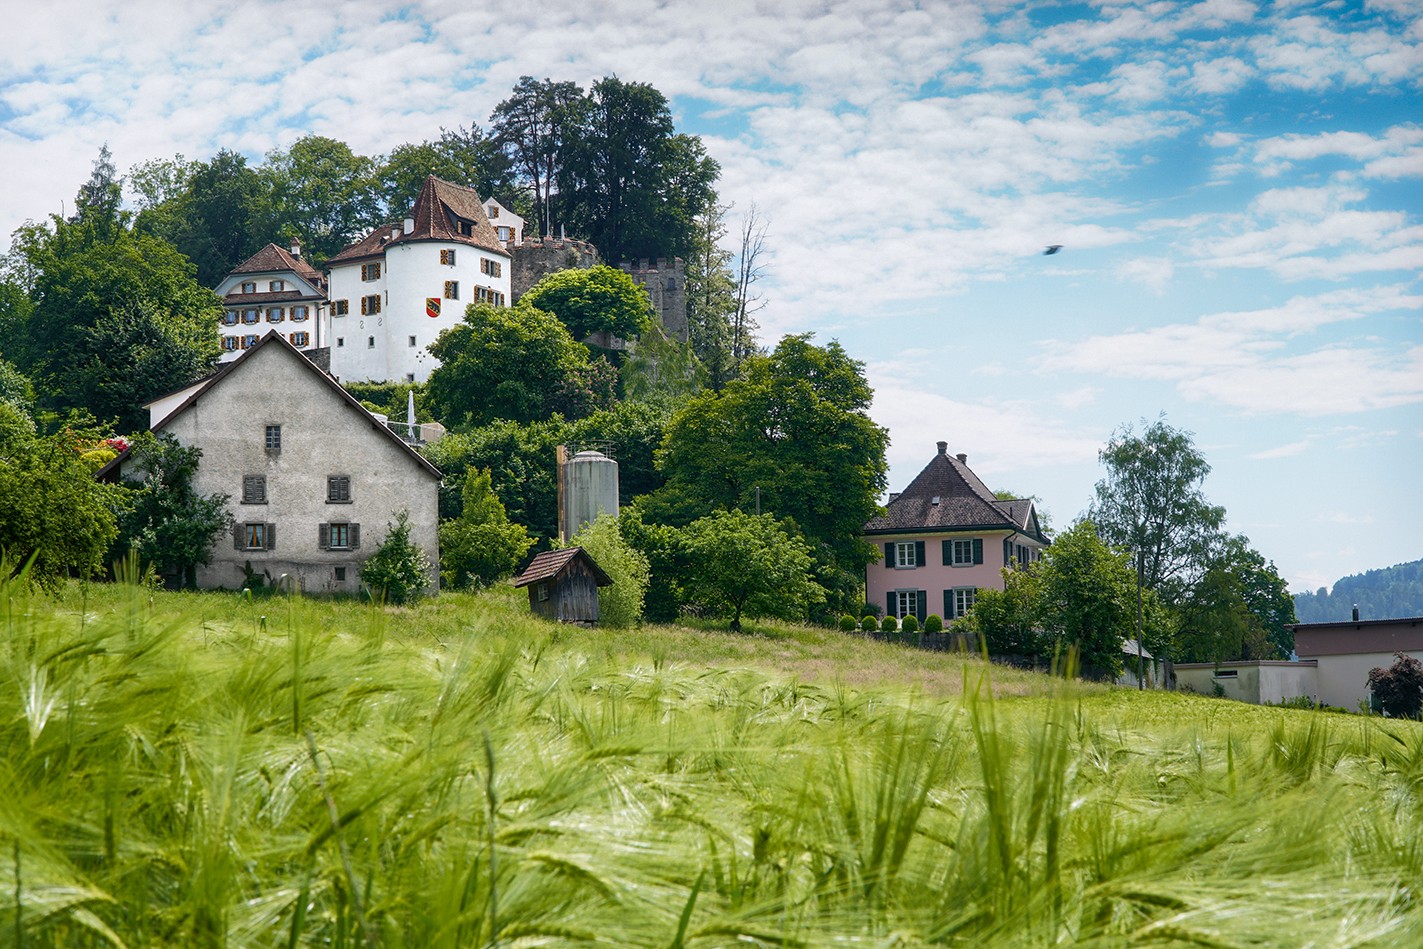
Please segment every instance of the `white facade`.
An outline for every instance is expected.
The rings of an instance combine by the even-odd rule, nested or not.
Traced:
[[[426,349],[441,332],[458,324],[470,302],[486,302],[507,307],[511,295],[509,257],[470,244],[435,240],[387,242],[378,255],[331,264],[329,272],[331,372],[342,381],[425,381],[438,362]]]
[[[502,205],[497,199],[491,197],[484,202],[484,209],[491,225],[495,230],[498,240],[506,247],[521,245],[524,241],[525,219]]]
[[[231,362],[270,331],[276,331],[297,349],[307,352],[327,344],[324,338],[325,294],[320,275],[296,254],[269,244],[226,276],[215,289],[225,304],[219,332],[221,352],[220,362]]]

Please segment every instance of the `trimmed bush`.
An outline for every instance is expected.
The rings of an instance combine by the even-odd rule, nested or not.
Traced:
[[[879,625],[875,615],[865,615],[860,623],[860,630],[868,632],[873,632],[877,630]]]
[[[853,616],[847,614],[840,616],[839,623],[839,627],[842,631],[851,632],[859,628],[859,623]]]
[[[916,616],[909,615],[903,618],[901,626],[902,631],[907,634],[917,633],[919,630],[919,623]]]
[[[881,623],[881,630],[887,633],[895,632],[898,628],[898,622],[897,617],[886,615]]]
[[[942,618],[937,614],[930,614],[926,617],[923,628],[925,633],[939,633],[943,631],[944,626]]]

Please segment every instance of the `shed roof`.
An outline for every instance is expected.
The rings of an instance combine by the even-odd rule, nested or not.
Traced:
[[[572,563],[577,559],[582,558],[593,572],[598,586],[612,585],[613,581],[583,548],[577,546],[539,552],[519,576],[512,581],[515,587],[520,587],[551,578],[557,578]]]

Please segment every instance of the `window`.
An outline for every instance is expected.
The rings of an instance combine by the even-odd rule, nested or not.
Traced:
[[[407,373],[405,378],[407,382],[415,382],[415,375],[412,371],[411,373]]]
[[[502,242],[506,243],[512,239],[512,228],[505,226],[496,227],[498,239]]]
[[[444,295],[444,299],[459,300],[459,285],[458,281],[444,281]]]
[[[1233,679],[1238,678],[1238,670],[1229,670],[1219,669],[1214,672],[1212,678],[1219,679],[1229,678]]]
[[[408,343],[409,347],[417,347],[417,337],[413,335],[408,337]]]
[[[256,345],[259,338],[257,335],[247,335],[242,337],[241,344],[241,348],[245,349]]]
[[[456,251],[453,249],[442,249],[440,252],[440,264],[454,266],[456,262]]]
[[[350,476],[328,476],[327,493],[327,503],[351,503],[351,495]]]
[[[308,306],[293,306],[290,310],[289,316],[292,321],[305,321],[308,317]]]
[[[960,540],[943,540],[943,561],[945,565],[960,566],[979,564],[983,563],[983,550],[981,538]]]
[[[282,308],[278,307],[272,307],[267,309],[266,314],[266,320],[269,322],[279,322],[283,320],[284,312]]]
[[[666,291],[676,291],[676,282],[674,278],[668,278],[666,282]]]
[[[481,259],[481,271],[486,274],[491,276],[498,277],[502,275],[502,265],[499,261],[487,259]]]
[[[256,292],[256,282],[243,282],[241,285],[241,292],[245,294],[254,293]]]
[[[897,568],[915,568],[920,566],[921,557],[917,556],[918,550],[923,548],[922,542],[897,542],[894,548],[894,563]]]
[[[368,336],[368,348],[375,348],[376,343],[375,342],[375,336]]]
[[[336,344],[337,348],[344,348],[344,337],[337,337]]]
[[[334,580],[337,582],[342,582],[346,581],[347,572],[347,568],[343,566],[338,566],[334,568]]]
[[[267,504],[266,483],[264,475],[248,475],[243,477],[242,490],[242,504]]]
[[[360,525],[353,523],[321,523],[319,527],[319,548],[324,549],[342,550],[359,548],[359,533]]]
[[[265,428],[265,449],[268,451],[277,451],[281,450],[281,427],[278,423],[277,425],[267,425]]]
[[[308,332],[294,332],[289,335],[290,342],[295,346],[302,347],[309,345],[310,338]]]
[[[254,522],[238,523],[234,529],[234,545],[237,550],[265,550],[269,551],[275,549],[275,525],[271,523]]]
[[[234,351],[238,349],[238,341],[237,337],[229,336],[224,336],[222,339],[222,347],[223,351]]]
[[[380,279],[381,273],[381,263],[361,264],[361,281],[372,281]]]
[[[230,326],[238,324],[239,316],[237,310],[226,310],[221,319],[222,324]]]
[[[489,218],[493,219],[499,217],[499,207],[496,205],[489,207],[487,210]]]
[[[944,611],[945,619],[958,618],[967,614],[974,604],[977,589],[973,587],[965,587],[944,590]]]
[[[547,602],[550,597],[550,593],[551,581],[543,581],[537,585],[537,600],[540,602]]]
[[[242,318],[242,322],[248,324],[254,324],[258,322],[260,314],[258,308],[250,308],[243,311]]]
[[[457,223],[459,233],[464,236],[473,236],[473,224],[471,221],[460,219]]]
[[[898,590],[890,594],[890,605],[896,618],[902,618],[912,615],[919,617],[921,612],[919,608],[921,591],[911,590]]]
[[[331,301],[332,316],[344,316],[349,314],[349,301],[345,299]]]
[[[476,290],[476,298],[477,302],[492,304],[498,306],[504,305],[504,294],[500,292],[484,287],[478,287]]]
[[[269,291],[274,292],[279,292],[285,290],[285,284],[283,280],[272,280],[269,284]]]
[[[362,297],[361,302],[361,311],[362,315],[371,315],[381,313],[381,298],[379,294],[375,294]]]

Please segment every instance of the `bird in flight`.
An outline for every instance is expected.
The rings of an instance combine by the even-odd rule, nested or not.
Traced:
[[[1059,244],[1054,244],[1052,245],[1048,245],[1043,253],[1045,255],[1053,255],[1057,253],[1062,249],[1063,245]]]

